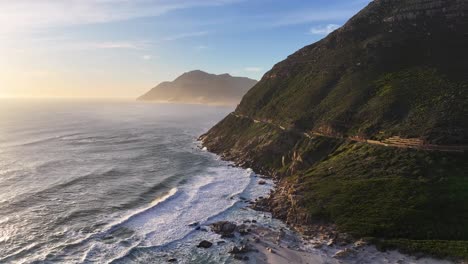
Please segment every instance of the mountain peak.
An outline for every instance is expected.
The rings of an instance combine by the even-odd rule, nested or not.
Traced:
[[[200,70],[195,70],[187,72],[186,72],[179,77],[191,77],[204,76],[208,76],[229,77],[234,77],[228,73],[218,74],[220,75],[214,74],[213,74]]]
[[[237,104],[245,93],[256,84],[255,80],[250,79],[243,77],[232,77],[229,73],[218,75],[212,74],[199,70],[194,70],[183,74],[177,78],[172,82],[163,82],[154,88],[146,94],[139,98],[139,100],[190,103],[223,104]]]
[[[186,72],[179,76],[178,78],[185,77],[191,77],[202,76],[206,76],[210,75],[209,73],[199,70],[194,70],[192,71]]]

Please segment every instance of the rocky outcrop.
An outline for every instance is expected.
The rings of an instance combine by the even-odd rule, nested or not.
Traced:
[[[202,248],[207,249],[212,247],[213,245],[213,243],[205,240],[203,241],[201,241],[197,247],[200,248]]]
[[[223,237],[233,237],[237,227],[238,226],[234,223],[226,221],[221,221],[211,225],[211,230],[216,233],[222,236]]]

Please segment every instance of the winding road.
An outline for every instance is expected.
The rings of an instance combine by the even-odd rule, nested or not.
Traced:
[[[376,145],[387,147],[404,148],[408,148],[422,150],[430,151],[453,152],[464,152],[468,149],[468,145],[445,145],[423,144],[397,144],[389,142],[373,140],[365,139],[360,139],[353,137],[347,137],[345,138],[328,135],[321,133],[312,131],[308,132],[293,130],[289,129],[289,130],[282,126],[269,121],[255,119],[248,116],[243,115],[233,112],[230,114],[238,118],[248,119],[255,123],[259,123],[266,124],[273,126],[281,130],[285,131],[287,130],[293,132],[299,133],[308,138],[311,139],[318,136],[339,139],[344,139],[356,142],[367,143],[367,144]],[[406,139],[400,139],[403,141]]]

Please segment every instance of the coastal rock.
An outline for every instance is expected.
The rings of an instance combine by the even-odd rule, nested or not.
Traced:
[[[212,247],[213,245],[213,243],[205,240],[201,242],[200,243],[197,247],[199,248],[203,248],[207,249]]]
[[[235,254],[234,259],[244,261],[248,261],[249,259],[249,257],[247,256],[236,255]]]
[[[167,261],[170,263],[174,263],[178,261],[176,258],[172,258]]]
[[[253,250],[252,249],[249,245],[244,245],[239,248],[239,252],[238,253],[242,254],[247,253]]]
[[[357,248],[359,248],[367,245],[368,243],[368,242],[362,239],[359,240],[354,243],[354,247]]]
[[[240,249],[236,246],[235,246],[228,252],[231,254],[237,254],[241,253]]]
[[[348,248],[346,248],[346,249],[338,251],[333,257],[338,259],[342,258],[346,258],[352,255],[356,254],[356,251],[352,249]]]
[[[244,224],[243,224],[239,226],[238,225],[236,229],[239,234],[243,236],[247,235],[251,230],[249,227]]]
[[[225,221],[221,221],[211,225],[212,229],[212,231],[223,236],[224,237],[228,237],[233,236],[235,231],[237,227],[237,225],[231,222]]]
[[[265,185],[266,183],[266,181],[262,180],[257,183],[260,185]]]
[[[352,237],[348,234],[344,233],[338,233],[336,237],[336,240],[339,245],[344,246],[351,244],[353,241]]]
[[[195,222],[188,225],[190,227],[195,227],[199,226],[199,222]]]
[[[317,243],[313,243],[313,248],[319,249],[323,247],[323,244],[321,243],[315,242]]]

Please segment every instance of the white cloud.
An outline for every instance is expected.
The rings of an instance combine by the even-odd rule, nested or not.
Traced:
[[[142,58],[144,60],[151,60],[153,57],[150,55],[143,55]]]
[[[199,51],[203,50],[208,49],[208,46],[204,45],[199,45],[194,48]]]
[[[60,27],[73,25],[103,23],[125,20],[144,17],[159,16],[174,10],[183,9],[199,6],[215,6],[228,4],[243,0],[0,0],[0,33],[6,33],[21,32],[36,29],[43,29],[53,27]]]
[[[250,72],[260,72],[264,69],[260,67],[247,67],[243,69],[245,70],[243,71]]]
[[[198,31],[196,32],[191,32],[183,33],[166,37],[163,39],[166,41],[171,41],[178,40],[186,38],[197,37],[204,36],[210,33],[206,31]]]
[[[56,40],[52,39],[41,39],[33,40],[36,45],[47,45],[49,48],[53,46],[55,50],[120,50],[147,50],[151,48],[155,43],[150,41],[138,41],[134,40],[120,41],[95,41],[97,42],[89,41],[82,41],[71,39],[60,39]]]
[[[138,45],[137,43],[127,42],[103,42],[99,43],[95,43],[90,45],[91,46],[93,46],[98,49],[139,49]]]
[[[323,25],[312,27],[309,32],[312,34],[317,34],[322,35],[329,34],[340,27],[340,25],[334,24],[329,24],[327,25]]]

